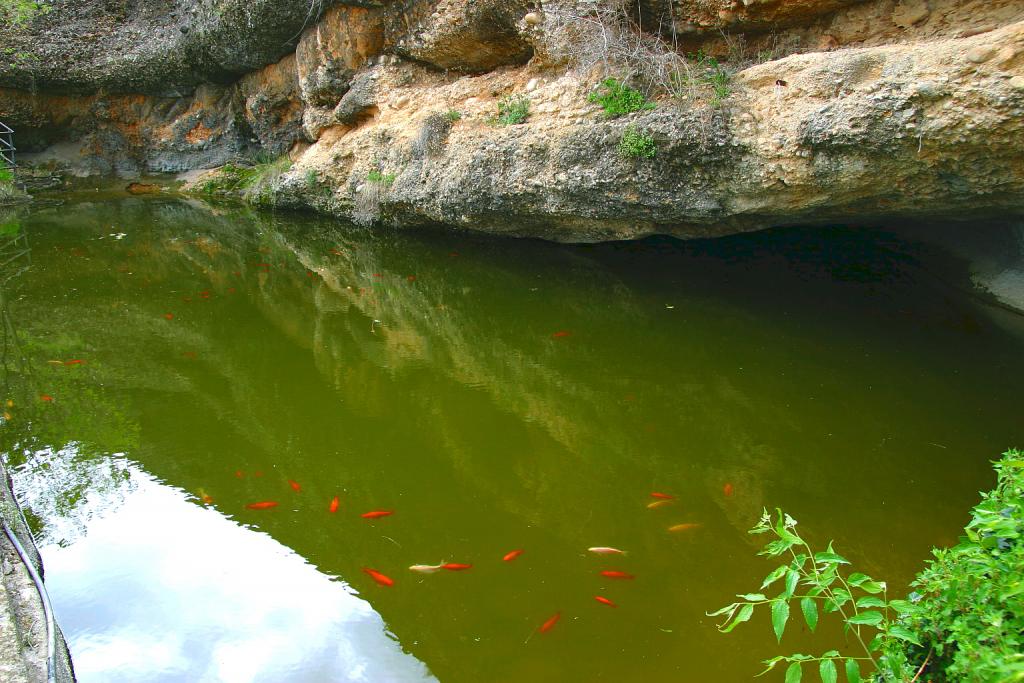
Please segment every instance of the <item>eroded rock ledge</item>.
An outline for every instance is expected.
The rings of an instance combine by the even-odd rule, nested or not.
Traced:
[[[105,77],[121,93],[90,92],[95,83],[69,72],[65,82],[33,67],[0,69],[0,85],[21,86],[26,77],[44,79],[38,93],[10,87],[0,92],[0,118],[17,127],[20,143],[80,170],[131,174],[215,167],[243,156],[290,154],[292,166],[269,185],[265,198],[280,206],[307,207],[351,219],[411,225],[438,223],[487,231],[573,241],[628,238],[653,233],[706,237],[793,223],[1007,219],[1024,214],[1024,5],[1015,0],[673,0],[645,0],[635,7],[639,18],[688,48],[723,53],[740,40],[769,59],[732,75],[729,96],[717,105],[661,98],[656,109],[609,121],[586,97],[597,78],[552,63],[543,50],[545,14],[558,7],[508,0],[415,0],[401,4],[305,8],[294,54],[241,42],[229,50],[230,32],[205,30],[199,44],[219,58],[178,61],[179,84],[189,92],[171,95],[139,74],[137,60],[110,55]],[[622,158],[617,147],[627,126],[652,134],[658,149],[653,159]],[[499,98],[514,93],[530,98],[530,118],[522,125],[493,125]],[[283,23],[275,2],[263,0],[246,15],[257,37]],[[34,39],[59,52],[43,29],[61,13],[36,20]],[[253,63],[264,65],[227,84],[222,75]],[[203,1],[176,0],[180,15],[202,11]],[[97,61],[103,41],[75,49]]]

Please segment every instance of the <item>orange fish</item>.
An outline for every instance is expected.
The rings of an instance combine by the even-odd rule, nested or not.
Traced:
[[[210,504],[212,503],[214,499],[210,495],[206,494],[204,494],[201,498],[202,502],[205,504]]]
[[[382,274],[380,273],[374,273],[373,276],[375,278],[382,278]]]
[[[472,567],[474,565],[470,564],[450,563],[441,564],[441,568],[446,570],[453,571],[457,571],[466,570]]]
[[[261,477],[263,476],[263,472],[261,471],[255,471],[253,474],[254,477]]]
[[[393,586],[394,582],[391,578],[373,569],[367,568],[363,568],[362,571],[370,576],[375,581],[379,584],[385,586]]]
[[[655,509],[664,506],[673,504],[671,500],[658,500],[647,504],[646,508],[651,509]]]
[[[572,333],[568,331],[562,330],[555,332],[550,336],[555,339],[569,337]]]
[[[342,251],[336,248],[331,248],[329,253],[333,255],[343,255]]]
[[[288,482],[290,486],[295,492],[300,492],[301,490],[301,485],[294,481],[289,479]]]
[[[249,509],[258,510],[267,509],[272,508],[278,506],[278,502],[274,501],[262,501],[248,504],[245,507]]]
[[[167,312],[169,313],[164,313],[163,316],[166,320],[171,320],[174,318],[174,314]]]
[[[360,516],[363,518],[370,519],[375,519],[388,516],[393,514],[393,510],[377,510],[364,513]]]
[[[336,495],[332,500],[329,506],[329,513],[336,513],[339,507],[339,499]]]
[[[730,483],[726,483],[723,487],[723,493],[726,497],[730,497],[733,495],[734,489],[733,485]]]
[[[47,394],[41,394],[39,397],[40,400],[46,402],[53,402],[53,397]]]
[[[235,276],[239,276],[241,275],[240,271],[234,271],[231,273]]]
[[[235,473],[236,478],[241,478],[244,476],[244,472],[240,470],[236,470]]]
[[[669,494],[657,492],[652,492],[650,495],[655,498],[666,500],[674,499],[674,496]]]
[[[76,359],[68,360],[63,363],[66,366],[75,366],[85,364],[86,360]]]
[[[205,299],[209,299],[211,296],[210,292],[208,290],[204,290],[199,293],[200,297]]]
[[[312,278],[316,277],[315,276],[315,274],[313,271],[309,270],[307,270],[306,273],[307,277]]]
[[[416,276],[412,275],[408,275],[406,279],[407,279],[408,282],[412,282],[416,280]]]
[[[197,356],[196,352],[192,351],[186,351],[182,353],[183,357],[191,359],[195,359],[198,357]]]
[[[503,561],[508,562],[514,560],[524,552],[522,549],[518,549],[512,551],[508,553],[503,557]]]
[[[603,576],[607,578],[620,579],[634,579],[635,577],[627,572],[608,570],[604,570],[599,573]]]
[[[560,618],[560,612],[557,612],[542,624],[539,630],[541,633],[545,633],[552,629],[559,620]]]
[[[680,523],[672,526],[668,528],[668,531],[673,532],[679,532],[686,531],[698,528],[702,525],[699,523]]]
[[[268,263],[264,263],[260,262],[255,264],[256,266],[261,268],[268,269],[272,266]]]
[[[227,290],[228,293],[231,294],[235,293],[236,291],[237,290],[233,287],[229,287]]]
[[[616,607],[615,603],[608,599],[604,597],[600,596],[594,596],[595,600],[605,605],[612,607]]]

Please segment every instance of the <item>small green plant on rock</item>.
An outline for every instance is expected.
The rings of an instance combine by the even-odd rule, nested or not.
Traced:
[[[52,8],[44,2],[32,0],[0,0],[0,25],[5,25],[17,27],[27,23],[38,15],[48,13]]]
[[[625,158],[653,158],[656,154],[656,144],[653,136],[648,133],[640,131],[634,126],[629,126],[624,131],[618,147],[619,154]]]
[[[369,172],[367,176],[367,180],[372,183],[381,184],[389,188],[395,181],[397,176],[393,173],[383,174],[380,170],[374,169]]]
[[[461,120],[462,116],[461,112],[455,109],[449,109],[445,114],[446,118],[453,123]]]
[[[516,125],[524,123],[529,117],[530,102],[528,97],[521,95],[509,95],[501,99],[498,104],[498,114],[495,122],[501,125]]]
[[[607,118],[615,118],[632,112],[655,109],[655,104],[647,100],[643,93],[621,82],[615,78],[608,78],[600,83],[599,90],[588,94],[588,102],[597,103],[602,107]]]

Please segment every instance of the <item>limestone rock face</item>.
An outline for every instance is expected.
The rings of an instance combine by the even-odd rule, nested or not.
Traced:
[[[641,21],[651,30],[660,30],[671,35],[672,31],[682,35],[726,29],[744,31],[772,28],[776,29],[816,21],[819,17],[867,0],[641,0],[640,7]]]
[[[382,74],[378,92],[380,115],[361,127],[321,138],[298,159],[291,175],[298,180],[310,168],[336,190],[328,202],[286,179],[279,196],[284,205],[308,206],[352,218],[361,182],[374,167],[397,178],[379,199],[378,220],[402,225],[442,222],[486,231],[570,241],[630,238],[658,232],[684,237],[713,236],[780,225],[848,221],[870,223],[1011,217],[1024,215],[1024,92],[1015,85],[1024,71],[1024,22],[982,35],[918,45],[881,47],[797,55],[747,69],[734,77],[736,91],[729,106],[706,110],[663,102],[658,109],[607,122],[586,99],[587,86],[566,75],[530,91],[531,117],[524,125],[499,127],[487,124],[495,109],[498,74],[465,82],[421,79],[420,85],[397,89],[389,85],[394,75]],[[425,113],[442,111],[447,102],[461,113],[439,154],[415,155]],[[657,147],[654,159],[624,159],[617,147],[629,125],[652,135]]]
[[[517,31],[516,24],[531,9],[527,0],[440,0],[433,2],[420,0],[401,13],[391,12],[388,29],[389,39],[396,54],[443,69],[472,73],[486,72],[500,66],[526,63],[532,55],[532,45]]]
[[[320,22],[303,33],[296,50],[298,76],[303,102],[308,105],[334,107],[347,90],[355,73],[369,61],[381,53],[384,46],[384,33],[383,12],[376,8],[338,6],[326,11]]]

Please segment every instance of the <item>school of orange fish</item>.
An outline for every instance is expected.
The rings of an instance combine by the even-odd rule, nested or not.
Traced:
[[[423,574],[435,573],[441,570],[452,571],[462,571],[471,569],[473,564],[445,562],[437,565],[414,564],[409,567],[410,571]],[[391,587],[395,585],[395,580],[376,569],[365,567],[361,570],[381,586]],[[649,495],[656,500],[645,505],[649,509],[655,509],[672,504],[675,496],[662,492],[653,492]],[[593,546],[586,551],[601,556],[625,556],[627,551],[605,546]],[[631,580],[635,578],[632,574],[618,570],[602,569],[598,573],[605,578],[617,580]],[[266,510],[278,507],[280,503],[274,499],[247,503],[244,508],[251,510]],[[561,615],[560,610],[544,621],[536,630],[541,633],[547,633],[559,622]],[[674,533],[698,529],[702,525],[695,521],[671,525],[666,531]],[[393,515],[395,510],[371,510],[359,515],[364,519],[373,520]],[[66,361],[58,360],[47,361],[52,365],[71,367],[85,365],[86,361],[82,359],[71,359]],[[525,549],[513,549],[500,558],[505,562],[511,562],[524,553]],[[334,495],[327,507],[328,513],[337,513],[340,507],[340,498]],[[604,606],[618,607],[613,601],[603,596],[595,595],[593,599]],[[559,330],[551,334],[551,339],[565,339],[573,334],[568,330]],[[215,500],[201,489],[198,495],[203,504],[210,505]],[[732,483],[725,483],[721,491],[724,496],[731,497],[735,491]],[[288,478],[287,483],[295,493],[301,493],[301,484]],[[51,404],[55,398],[48,394],[40,394],[38,399]],[[202,290],[198,295],[201,300],[209,300],[212,294],[207,290]],[[272,264],[261,262],[254,265],[266,273]],[[166,311],[161,317],[169,321],[174,320],[175,314]],[[185,358],[196,359],[196,352],[187,351],[182,354]],[[343,251],[333,248],[328,252],[332,255],[342,255]],[[234,474],[238,479],[245,476],[243,470],[236,470]],[[406,279],[412,284],[417,278],[410,274]],[[193,301],[192,297],[184,296],[181,300],[187,303]],[[264,472],[257,471],[251,476],[262,477]],[[313,271],[306,270],[307,277],[315,277]],[[373,273],[375,279],[383,276],[379,273]],[[229,294],[237,291],[233,287],[228,289]],[[458,252],[451,252],[449,256],[458,256]],[[235,271],[232,275],[241,276],[241,272]]]
[[[441,570],[460,571],[471,569],[474,564],[446,562],[434,565],[416,564],[409,566],[410,571],[422,574],[432,574]],[[382,586],[389,587],[395,586],[396,580],[374,568],[363,567],[362,572],[368,575],[373,581]],[[672,504],[676,496],[663,492],[653,492],[649,495],[656,500],[646,505],[649,510]],[[617,548],[606,546],[594,546],[587,548],[587,552],[601,556],[625,556],[627,552]],[[616,580],[633,580],[635,575],[619,570],[603,569],[597,572],[603,577]],[[561,615],[560,610],[548,618],[536,629],[540,633],[547,633],[559,622]],[[688,522],[671,525],[666,529],[672,534],[700,528],[701,524],[696,522]],[[393,515],[395,510],[370,510],[359,515],[364,519],[373,520]],[[261,510],[273,508],[279,505],[278,501],[269,500],[249,503],[245,507],[252,510]],[[509,551],[501,559],[505,562],[512,562],[524,553],[525,549],[520,548]],[[618,606],[611,599],[596,594],[592,599],[601,604],[613,608]],[[327,511],[333,514],[339,510],[340,501],[338,496],[333,496],[327,507]],[[726,498],[734,495],[733,483],[724,483],[722,493]],[[301,491],[301,486],[296,482],[289,479],[288,484],[297,493]],[[201,496],[204,503],[208,504],[214,501],[202,491]],[[236,471],[236,476],[240,477],[245,475],[240,471]],[[261,476],[263,472],[257,472],[253,476]]]

